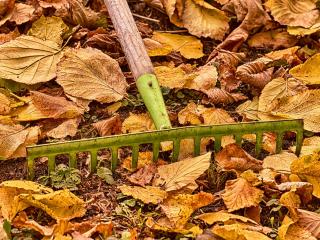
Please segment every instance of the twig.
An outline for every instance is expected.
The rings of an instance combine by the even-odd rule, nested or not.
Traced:
[[[156,32],[169,33],[184,33],[189,31],[186,29],[182,30],[178,30],[166,31],[158,31]]]
[[[139,15],[140,14],[132,13],[133,16],[146,20],[160,24],[159,23],[161,22],[159,20],[147,17]]]

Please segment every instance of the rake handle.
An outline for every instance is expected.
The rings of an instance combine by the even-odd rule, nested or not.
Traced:
[[[144,44],[134,20],[127,2],[126,0],[104,0],[106,5],[111,19],[117,34],[119,40],[121,45],[124,52],[133,76],[137,80],[141,76],[148,73],[153,75],[154,71],[153,66],[145,48]]]

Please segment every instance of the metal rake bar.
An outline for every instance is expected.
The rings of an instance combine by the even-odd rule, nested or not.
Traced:
[[[114,171],[118,163],[118,149],[122,147],[132,147],[132,167],[136,168],[138,162],[139,146],[143,144],[152,144],[153,155],[153,159],[157,161],[159,154],[161,142],[169,141],[173,141],[172,162],[178,159],[180,147],[180,141],[183,139],[194,139],[194,156],[200,155],[200,147],[201,139],[205,137],[214,137],[214,149],[217,153],[221,148],[221,140],[223,136],[232,135],[235,137],[237,143],[241,145],[242,137],[245,134],[256,134],[256,144],[255,148],[256,154],[260,154],[262,143],[262,137],[264,132],[273,132],[277,134],[276,147],[276,151],[280,153],[283,143],[283,135],[287,132],[296,132],[296,154],[300,154],[303,138],[303,120],[291,120],[250,122],[220,125],[200,126],[195,126],[176,128],[131,134],[127,134],[104,137],[100,137],[92,139],[86,139],[64,142],[31,146],[27,147],[28,174],[30,179],[34,177],[34,162],[36,158],[43,157],[48,157],[48,167],[49,173],[55,169],[55,156],[64,154],[69,156],[69,167],[76,167],[77,163],[77,152],[87,152],[91,153],[90,172],[95,171],[97,163],[97,154],[99,150],[108,149],[111,151],[111,167]]]

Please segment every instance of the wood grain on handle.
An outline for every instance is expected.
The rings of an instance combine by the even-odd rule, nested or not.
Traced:
[[[145,48],[144,44],[136,25],[126,0],[104,0],[105,3],[117,34],[123,50],[134,78],[137,79],[142,75],[146,73],[154,74],[153,66]]]

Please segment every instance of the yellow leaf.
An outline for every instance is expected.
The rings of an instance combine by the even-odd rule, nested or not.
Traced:
[[[293,96],[281,98],[276,105],[271,111],[271,114],[276,118],[280,117],[290,119],[304,119],[304,129],[314,132],[320,132],[320,90],[307,90],[297,94]]]
[[[167,165],[159,166],[158,169],[159,178],[154,180],[154,186],[161,186],[167,191],[171,191],[178,190],[190,184],[194,185],[197,178],[209,168],[211,156],[211,152],[202,155],[197,157],[184,160]]]
[[[73,194],[69,190],[65,189],[65,190],[56,191],[51,193],[45,194],[20,194],[18,197],[22,202],[34,207],[39,208],[43,210],[53,218],[57,220],[69,220],[77,217],[81,217],[85,214],[86,210],[84,201]]]
[[[119,66],[118,62],[113,59],[98,49],[90,48],[80,48],[78,49],[70,49],[66,51],[63,59],[59,62],[57,72],[57,81],[63,88],[66,93],[72,96],[90,100],[96,100],[103,103],[108,103],[121,100],[126,93],[127,84],[124,76]]]
[[[162,210],[170,221],[174,224],[175,228],[183,228],[189,219],[193,212],[199,208],[203,207],[213,202],[215,198],[211,193],[201,192],[194,195],[188,194],[181,194],[175,195],[164,200],[164,202],[160,205]]]
[[[313,185],[313,195],[319,198],[320,198],[320,151],[313,153],[313,155],[309,155],[303,156],[298,159],[294,160],[291,165],[291,172],[307,179],[307,181]]]
[[[36,37],[45,41],[50,40],[57,43],[57,44],[61,46],[63,40],[62,39],[62,35],[68,30],[68,26],[65,24],[61,18],[53,16],[51,17],[46,17],[42,15],[38,20],[33,23],[31,29],[29,29],[28,34],[28,35]]]
[[[194,125],[198,125],[202,123],[201,118],[200,120],[201,114],[201,110],[198,108],[201,108],[201,104],[200,106],[197,106],[194,102],[190,102],[187,106],[178,113],[178,119],[179,123],[184,125],[189,124]]]
[[[304,139],[301,151],[300,156],[311,155],[315,152],[315,151],[320,150],[320,137],[318,136],[312,136],[314,137],[306,138]],[[296,147],[294,146],[289,149],[293,151],[293,153],[296,149]]]
[[[300,47],[299,46],[296,46],[292,47],[276,51],[273,51],[267,54],[265,54],[265,56],[275,61],[284,60],[289,64],[291,64],[300,63],[301,61],[296,54]]]
[[[294,77],[302,81],[306,84],[314,85],[315,84],[320,84],[320,71],[318,67],[320,63],[320,54],[315,54],[306,61],[303,63],[290,69],[289,73]]]
[[[290,192],[283,193],[280,198],[279,201],[282,205],[286,206],[289,210],[294,209],[292,210],[299,208],[301,204],[301,201],[299,195],[298,195],[293,191],[288,191]]]
[[[284,151],[279,154],[271,155],[264,158],[263,163],[263,168],[267,168],[272,169],[279,172],[284,171],[282,172],[289,173],[290,171],[290,166],[293,161],[297,159],[298,159],[296,155],[295,154]]]
[[[134,114],[130,113],[130,116],[123,121],[122,126],[122,132],[125,133],[133,133],[147,131],[154,130],[155,128],[154,124],[149,115],[150,114],[145,113],[139,114]]]
[[[258,232],[247,230],[244,226],[237,224],[231,224],[233,225],[215,226],[212,230],[212,232],[220,237],[225,240],[233,240],[237,239],[242,240],[272,240],[260,232]]]
[[[256,97],[251,101],[252,100],[247,100],[247,101],[241,104],[236,108],[236,112],[242,116],[246,119],[251,120],[259,120],[258,113],[258,101],[259,101],[257,97]]]
[[[234,180],[229,180],[226,182],[225,193],[222,194],[222,197],[226,206],[227,206],[229,212],[231,212],[239,209],[244,208],[255,206],[259,206],[258,205],[262,199],[263,195],[263,191],[255,187],[253,187],[251,183],[244,178],[238,178]]]
[[[320,29],[320,17],[318,17],[314,24],[310,27],[308,28],[300,27],[296,27],[288,26],[287,29],[288,33],[292,35],[298,35],[303,36],[310,35],[319,31]]]
[[[274,19],[283,25],[294,26],[299,26],[307,28],[312,26],[315,22],[319,16],[319,12],[317,8],[315,0],[268,0],[266,5],[271,11],[271,13]]]
[[[254,221],[248,218],[242,216],[224,212],[220,211],[221,212],[215,212],[205,213],[200,215],[195,218],[198,219],[199,219],[205,222],[206,223],[211,225],[218,222],[222,222],[224,223],[229,221],[230,220],[234,220],[246,223],[251,223],[255,225],[257,225],[258,224]]]
[[[30,36],[26,36],[24,35],[4,44],[0,45],[0,77],[13,80],[17,82],[28,84],[32,84],[49,81],[55,77],[56,77],[56,66],[62,56],[61,50],[56,43],[50,41],[46,41]]]
[[[119,188],[124,195],[128,195],[131,196],[136,199],[140,200],[145,203],[159,204],[161,202],[167,197],[167,192],[162,190],[158,187],[147,186],[143,188],[144,187],[133,186],[135,187],[123,185],[119,187]]]
[[[145,151],[147,152],[139,152],[138,159],[138,164],[136,169],[139,169],[145,166],[145,165],[152,164],[153,162],[153,153],[149,151]],[[122,163],[122,167],[130,171],[134,171],[131,166],[132,160],[132,156],[128,156],[128,157],[124,159]]]
[[[203,57],[204,56],[203,51],[203,46],[200,40],[192,36],[187,36],[175,34],[167,33],[154,32],[152,39],[166,46],[170,46],[172,50],[170,51],[176,51],[180,52],[182,56],[188,59],[199,58]],[[150,56],[156,56],[167,55],[162,53],[163,49],[162,45],[160,48],[160,53],[159,48],[151,49],[147,49],[149,53]]]

